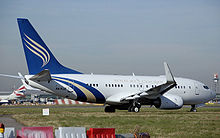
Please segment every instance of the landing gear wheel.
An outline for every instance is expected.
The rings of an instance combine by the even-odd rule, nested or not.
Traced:
[[[191,112],[197,112],[197,110],[195,106],[196,105],[191,105],[190,113]]]
[[[111,106],[106,106],[105,108],[105,112],[112,113],[116,112],[115,111],[115,108]]]
[[[133,107],[133,112],[137,112],[136,113],[140,111],[140,108],[136,107]]]
[[[128,108],[128,112],[136,112],[136,113],[140,111],[141,105],[140,103],[136,102],[135,102]]]

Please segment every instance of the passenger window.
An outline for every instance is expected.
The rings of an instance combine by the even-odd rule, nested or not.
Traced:
[[[123,87],[123,84],[121,84],[121,87]]]

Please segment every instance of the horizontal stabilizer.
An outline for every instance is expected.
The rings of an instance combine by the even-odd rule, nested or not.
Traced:
[[[23,79],[24,78],[20,76],[8,75],[4,74],[0,74],[0,76],[5,77],[7,77],[19,79]]]
[[[44,70],[39,73],[30,78],[30,80],[35,81],[51,81],[52,80],[51,75],[49,70]]]
[[[38,89],[34,88],[29,85],[28,86],[28,82],[24,76],[19,72],[18,73],[18,74],[21,78],[21,80],[23,84],[27,90],[40,90]]]

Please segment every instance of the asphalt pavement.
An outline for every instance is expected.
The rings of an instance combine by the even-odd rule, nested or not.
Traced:
[[[5,127],[13,127],[17,130],[22,128],[20,127],[24,127],[24,125],[19,123],[14,119],[10,116],[12,115],[0,115],[0,123],[3,123]]]

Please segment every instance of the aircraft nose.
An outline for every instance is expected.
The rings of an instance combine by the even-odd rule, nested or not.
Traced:
[[[215,92],[211,90],[211,96],[213,100],[216,96],[216,92]]]

